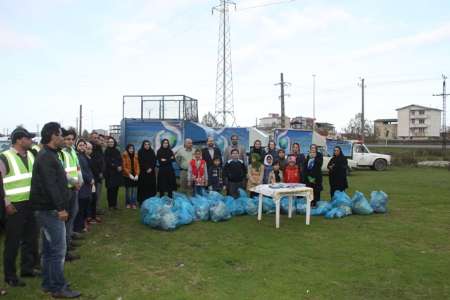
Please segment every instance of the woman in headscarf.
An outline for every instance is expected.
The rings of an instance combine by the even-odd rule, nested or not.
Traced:
[[[248,158],[249,158],[248,165],[250,165],[252,160],[252,155],[254,154],[258,154],[259,156],[260,162],[263,163],[264,155],[264,150],[262,146],[262,144],[260,140],[256,140],[254,141],[254,145],[255,146],[251,147],[250,152]]]
[[[314,199],[311,204],[315,208],[317,201],[320,201],[320,194],[323,188],[322,185],[322,170],[321,172],[323,161],[323,155],[317,151],[317,145],[313,144],[310,146],[310,150],[305,160],[303,169],[304,175],[304,180],[307,187],[313,188],[314,194]]]
[[[138,181],[140,173],[139,163],[137,154],[135,153],[135,149],[133,144],[128,144],[125,150],[122,155],[123,167],[124,184],[126,189],[126,208],[137,209],[136,203],[137,199],[137,189]]]
[[[274,141],[269,141],[265,154],[263,157],[265,158],[267,155],[271,155],[272,156],[272,160],[278,160],[278,152],[276,148],[276,145]]]
[[[346,188],[348,188],[347,176],[348,164],[347,158],[343,155],[342,150],[338,145],[334,149],[334,154],[327,166],[329,172],[330,194],[332,198],[336,190],[337,191],[345,191]]]
[[[250,197],[253,197],[258,194],[252,191],[251,190],[251,189],[261,184],[262,184],[264,173],[264,167],[261,161],[261,156],[257,153],[252,153],[250,159],[250,163],[248,169],[248,173],[247,189],[250,194]]]
[[[269,154],[265,156],[264,161],[264,169],[263,184],[268,184],[269,182],[269,176],[273,168],[272,166],[273,162],[273,156]]]
[[[117,148],[117,144],[116,140],[112,137],[108,137],[107,142],[107,146],[104,157],[105,161],[105,174],[104,174],[107,191],[107,195],[108,205],[110,209],[117,209],[117,200],[119,187],[122,185],[122,159],[120,151]]]
[[[176,188],[176,179],[174,170],[172,164],[175,160],[174,154],[172,150],[168,139],[164,139],[161,143],[161,147],[158,149],[156,158],[159,166],[158,175],[158,181],[157,185],[161,198],[166,192],[171,199],[173,195],[172,193]]]
[[[138,152],[138,157],[140,169],[140,174],[138,182],[138,193],[137,195],[139,206],[147,199],[156,195],[156,174],[155,176],[156,156],[154,150],[152,149],[150,141],[144,140],[141,147]]]

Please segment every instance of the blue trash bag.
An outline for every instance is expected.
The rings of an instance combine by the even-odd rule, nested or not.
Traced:
[[[243,200],[243,206],[246,214],[251,215],[257,215],[258,211],[258,199],[252,198],[248,198],[238,198]]]
[[[371,197],[370,204],[373,209],[374,213],[385,213],[387,212],[387,208],[388,196],[385,192],[381,191],[374,191],[371,193]]]
[[[245,207],[246,203],[245,199],[247,198],[241,198],[241,197],[234,200],[234,209],[232,213],[232,215],[242,215],[246,213]]]
[[[142,205],[140,210],[141,216],[141,220],[143,224],[152,226],[153,227],[158,224],[159,224],[160,220],[160,217],[159,210],[164,204],[163,200],[161,198],[157,197],[153,197],[144,201]]]
[[[353,213],[361,215],[369,215],[373,213],[373,209],[365,197],[363,193],[356,191],[352,199],[353,203],[352,210]]]
[[[220,201],[214,203],[214,204],[210,206],[210,215],[211,219],[213,222],[217,222],[227,220],[231,218],[231,214],[224,202]]]
[[[194,212],[194,219],[197,220],[201,221],[205,221],[209,220],[209,212],[210,204],[207,198],[205,197],[200,196],[196,196],[191,198],[191,202],[193,206]]]
[[[239,194],[239,198],[248,198],[248,194],[247,193],[244,189],[240,188],[238,190]]]
[[[333,208],[343,206],[347,206],[351,208],[352,206],[352,201],[350,197],[344,192],[340,191],[335,191],[335,192],[332,198],[331,204]]]
[[[285,196],[280,199],[280,209],[281,213],[286,214],[288,214],[289,206],[289,198],[286,196]],[[296,207],[293,207],[293,211],[294,209]]]
[[[185,225],[189,224],[193,222],[195,216],[195,212],[193,207],[190,201],[185,197],[176,197],[174,194],[174,201],[173,210],[177,217],[177,226]]]
[[[215,191],[210,191],[205,195],[208,199],[210,203],[211,204],[212,204],[218,201],[222,201],[224,200],[224,196],[221,194]]]
[[[189,198],[186,194],[178,192],[173,192],[173,199],[182,198],[182,199],[189,200]]]
[[[160,216],[160,221],[157,227],[163,230],[175,230],[178,226],[178,219],[176,214],[172,209],[173,207],[167,204],[165,204],[162,208],[161,207],[159,212]]]
[[[303,197],[299,197],[301,198],[297,198],[295,202],[295,209],[297,214],[300,214],[305,215],[306,213],[306,199]]]
[[[262,208],[264,213],[269,214],[275,213],[275,208],[276,210],[275,204],[272,198],[267,197],[263,197],[262,206],[263,206]]]
[[[231,214],[233,214],[234,208],[235,207],[234,202],[234,198],[231,196],[227,196],[223,198],[222,202],[224,202],[228,210]]]
[[[332,206],[330,202],[326,201],[319,201],[316,203],[316,207],[311,209],[311,215],[314,216],[319,216],[324,215],[332,209]],[[305,205],[306,207],[306,204]]]
[[[286,214],[290,213],[289,212],[289,197],[287,196],[283,196],[280,201],[280,209],[281,213]],[[295,198],[293,198],[292,203],[292,212],[295,213],[296,211],[296,207],[297,199]]]
[[[325,218],[328,219],[341,218],[346,216],[346,212],[344,207],[335,207],[330,210],[325,214]]]

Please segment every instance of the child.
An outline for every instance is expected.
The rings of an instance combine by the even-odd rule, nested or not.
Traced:
[[[270,174],[269,177],[269,184],[273,184],[283,182],[283,173],[280,167],[280,163],[279,161],[275,161],[273,165],[273,169]]]
[[[239,194],[238,191],[239,188],[245,188],[245,182],[247,171],[245,165],[243,161],[239,159],[239,149],[231,149],[231,158],[226,164],[223,171],[224,181],[227,190],[227,194],[235,198],[237,198]]]
[[[256,193],[251,191],[251,189],[261,184],[263,180],[264,172],[264,166],[262,165],[260,155],[257,153],[252,153],[251,157],[250,158],[250,164],[248,168],[248,176],[247,189],[250,194],[250,198],[258,194]]]
[[[278,152],[278,157],[279,167],[282,172],[283,172],[287,164],[287,159],[285,153],[286,152],[282,149],[279,149]]]
[[[188,168],[188,183],[192,184],[193,190],[193,195],[202,194],[204,189],[208,186],[208,174],[207,170],[206,161],[202,159],[201,150],[197,148],[194,152],[194,158],[190,162]]]
[[[269,182],[269,177],[270,173],[272,170],[273,156],[269,154],[265,156],[264,163],[264,171],[263,184],[268,184]]]
[[[219,157],[215,157],[213,161],[213,165],[209,171],[208,184],[209,182],[209,188],[211,191],[222,192],[223,188],[224,188],[223,181],[223,171],[221,165],[221,158]]]
[[[283,176],[285,184],[286,183],[300,183],[301,178],[300,177],[300,172],[299,168],[296,163],[296,158],[294,155],[290,155],[288,159],[288,164],[285,169],[284,172]]]

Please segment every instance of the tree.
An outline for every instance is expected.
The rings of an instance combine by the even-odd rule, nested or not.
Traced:
[[[216,117],[210,112],[209,112],[203,116],[201,122],[201,124],[212,128],[216,128],[223,127],[223,125],[217,121]]]
[[[85,128],[82,133],[82,138],[87,139],[89,138],[89,133]]]
[[[354,118],[350,120],[346,128],[343,128],[343,132],[346,134],[356,138],[356,137],[360,137],[361,133],[361,113],[357,113]],[[367,137],[373,136],[374,132],[373,127],[373,123],[365,118],[364,127],[364,136]]]

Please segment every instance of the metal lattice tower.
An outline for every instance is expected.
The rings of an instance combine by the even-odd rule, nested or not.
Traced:
[[[234,112],[233,91],[232,66],[231,55],[231,44],[230,29],[229,14],[230,6],[237,7],[234,2],[227,0],[220,0],[220,4],[212,8],[212,12],[216,11],[220,13],[219,28],[218,51],[216,83],[216,90],[215,113],[216,119],[225,126],[229,124],[230,120],[232,125],[236,125]]]

